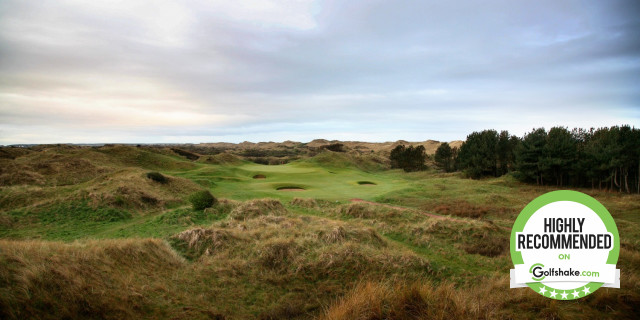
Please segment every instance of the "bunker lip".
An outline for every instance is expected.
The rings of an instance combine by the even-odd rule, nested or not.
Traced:
[[[257,174],[253,176],[253,179],[266,179],[266,176],[262,174]]]
[[[285,186],[283,187],[279,187],[275,189],[278,191],[304,191],[307,189],[301,188],[303,187],[291,186]]]
[[[356,182],[360,185],[370,186],[377,185],[376,183],[369,181],[358,181]]]

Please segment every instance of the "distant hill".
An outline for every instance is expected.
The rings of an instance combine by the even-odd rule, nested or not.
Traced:
[[[314,151],[333,144],[342,144],[346,147],[346,151],[362,153],[378,152],[385,153],[389,152],[398,145],[409,145],[416,146],[421,145],[425,147],[427,154],[434,154],[437,148],[442,142],[434,140],[430,140],[413,142],[402,140],[391,142],[369,142],[316,139],[307,143],[297,142],[288,140],[283,142],[263,142],[255,143],[246,141],[238,144],[225,142],[211,143],[205,143],[190,145],[189,146],[195,148],[210,148],[234,152],[246,150],[270,150],[297,149]],[[453,147],[460,147],[463,141],[459,140],[447,142]]]

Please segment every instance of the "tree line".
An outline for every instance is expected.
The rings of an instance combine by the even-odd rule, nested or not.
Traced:
[[[631,193],[640,193],[640,129],[624,125],[596,129],[592,128],[588,130],[577,128],[570,130],[564,127],[554,127],[547,131],[543,128],[533,129],[521,138],[510,134],[506,131],[487,130],[471,133],[459,148],[451,148],[448,143],[441,143],[434,156],[434,161],[438,167],[448,172],[463,171],[470,177],[475,179],[488,176],[497,177],[511,172],[519,180],[540,185],[547,185],[596,188]]]

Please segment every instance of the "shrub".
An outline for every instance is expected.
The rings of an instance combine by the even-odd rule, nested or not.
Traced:
[[[207,190],[202,190],[192,194],[189,198],[190,203],[191,203],[194,210],[203,210],[207,208],[212,207],[215,202],[217,201],[215,197]]]
[[[168,182],[168,180],[165,176],[158,172],[148,172],[146,177],[156,182],[163,183],[163,184]]]

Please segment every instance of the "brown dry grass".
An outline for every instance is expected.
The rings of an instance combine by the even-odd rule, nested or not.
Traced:
[[[279,200],[271,199],[258,199],[244,202],[230,212],[230,217],[236,220],[244,220],[264,215],[274,215],[278,216],[287,214],[288,212]]]
[[[443,204],[437,205],[430,209],[440,214],[448,215],[452,215],[460,217],[473,218],[481,218],[485,216],[489,211],[491,207],[485,206],[480,206],[471,204],[468,202],[460,200],[461,201],[454,201]]]
[[[394,208],[387,206],[378,206],[363,202],[356,202],[341,206],[337,209],[339,213],[348,216],[356,218],[363,218],[367,219],[378,218],[388,218],[399,217],[403,215],[404,210]]]
[[[242,160],[236,156],[232,154],[228,153],[224,152],[226,153],[221,153],[216,155],[210,156],[203,156],[198,159],[197,162],[201,162],[211,164],[219,165],[223,165],[238,164],[242,162]]]
[[[322,320],[393,319],[561,319],[578,317],[584,319],[636,319],[640,314],[637,306],[640,301],[638,277],[633,275],[622,279],[624,284],[622,289],[602,289],[583,299],[565,302],[544,298],[527,288],[509,289],[509,276],[498,276],[480,279],[476,285],[464,287],[456,287],[453,283],[443,282],[437,284],[426,282],[419,283],[365,282],[358,285],[348,294],[328,307],[321,318]],[[623,290],[622,295],[615,290]]]
[[[183,203],[188,195],[201,189],[197,184],[187,179],[177,177],[167,176],[168,182],[163,184],[159,184],[147,178],[143,169],[123,169],[108,175],[102,176],[94,180],[92,184],[80,190],[71,196],[72,199],[88,199],[91,205],[96,206],[103,205],[133,209],[138,209],[161,208],[169,204]]]
[[[318,207],[318,204],[316,200],[311,198],[299,198],[295,197],[297,198],[292,199],[290,203],[293,207],[294,206],[305,208],[314,208]]]
[[[149,290],[164,289],[164,278],[183,265],[183,260],[164,241],[147,239],[131,239],[127,240],[107,240],[68,244],[53,242],[29,241],[12,241],[0,240],[0,318],[7,319],[48,318],[69,318],[73,319],[88,318],[123,319],[140,317],[144,313],[142,309],[153,304],[149,297]]]

